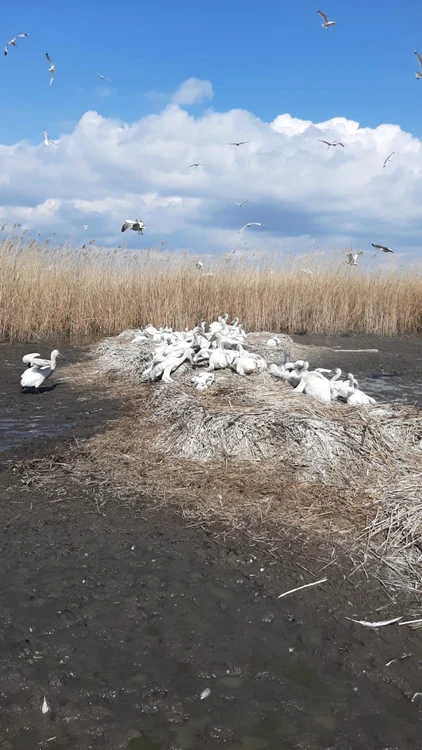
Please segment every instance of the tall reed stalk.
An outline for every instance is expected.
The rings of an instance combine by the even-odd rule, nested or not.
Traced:
[[[422,332],[422,271],[418,267],[387,270],[384,256],[379,256],[377,267],[350,267],[344,264],[344,252],[333,253],[330,257],[317,255],[302,260],[291,256],[280,263],[273,258],[246,257],[236,260],[236,255],[223,255],[205,261],[205,273],[197,270],[194,259],[186,254],[154,250],[135,252],[120,248],[111,251],[92,246],[73,248],[68,244],[50,248],[49,242],[42,244],[28,236],[18,236],[14,232],[0,242],[0,340],[21,341],[41,338],[110,335],[151,322],[157,326],[166,325],[181,329],[204,320],[212,320],[221,313],[238,316],[247,330],[265,330],[277,332],[310,332],[331,334],[349,332],[388,335],[416,334]],[[312,273],[304,272],[304,264]]]

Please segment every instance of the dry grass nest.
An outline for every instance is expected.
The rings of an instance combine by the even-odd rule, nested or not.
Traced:
[[[370,558],[380,561],[382,570],[388,570],[388,585],[422,592],[420,566],[422,553],[422,414],[417,408],[394,404],[354,407],[338,404],[326,406],[304,395],[294,393],[291,387],[265,373],[243,377],[229,370],[217,371],[215,384],[202,394],[191,386],[192,366],[184,364],[174,375],[175,384],[147,383],[135,387],[154,347],[145,344],[133,345],[123,337],[107,340],[93,350],[93,366],[111,380],[129,380],[131,391],[128,413],[104,433],[87,442],[80,451],[75,471],[86,477],[87,458],[118,488],[130,486],[138,497],[149,497],[178,508],[189,522],[247,531],[255,538],[278,544],[284,529],[294,527],[302,538],[314,539],[328,534],[351,550],[364,550],[363,564]],[[278,361],[283,352],[294,347],[289,337],[281,337],[281,351],[271,351],[271,359]],[[247,339],[247,345],[258,351],[269,333]]]

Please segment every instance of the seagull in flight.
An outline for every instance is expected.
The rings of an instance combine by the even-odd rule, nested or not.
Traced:
[[[135,219],[137,220],[126,220],[121,229],[122,233],[128,229],[132,230],[137,231],[138,234],[143,234],[143,229],[145,228],[145,224],[139,219]]]
[[[111,79],[97,72],[95,73],[101,80],[105,80],[111,83]]]
[[[204,267],[203,263],[200,261],[196,261],[196,268],[200,271],[202,271]]]
[[[363,251],[360,251],[354,254],[351,252],[347,254],[347,260],[345,261],[348,265],[353,266],[358,266],[358,259],[363,253]]]
[[[247,200],[245,200],[241,202],[233,202],[233,204],[239,207],[241,207],[249,201]]]
[[[422,57],[415,49],[415,54],[419,63],[421,70],[415,73],[415,77],[418,79],[422,78]]]
[[[319,141],[327,145],[327,150],[331,147],[342,146],[344,149],[344,145],[342,142],[338,141],[329,142],[325,140],[318,139]]]
[[[16,47],[16,40],[19,38],[27,37],[29,35],[26,33],[16,34],[9,42],[7,42],[4,48],[4,55],[7,56],[9,46],[13,46]]]
[[[396,152],[392,152],[385,160],[383,164],[383,168],[385,168],[388,162],[395,153]]]
[[[89,225],[84,224],[83,226],[84,230],[87,230],[89,227]]]
[[[58,144],[50,139],[46,130],[44,130],[44,144],[47,146],[51,146],[49,145],[56,146],[57,148]]]
[[[204,166],[204,164],[200,163],[194,163],[190,165],[189,164],[188,168],[195,167]]]
[[[247,144],[251,141],[243,141],[241,142],[233,142],[226,144],[228,145],[235,146],[239,146]]]
[[[330,21],[325,13],[319,10],[317,12],[323,20],[322,28],[328,28],[336,25],[335,21]]]
[[[237,232],[240,233],[245,229],[250,227],[251,226],[264,226],[264,224],[262,223],[255,222],[251,222],[246,224]]]
[[[49,69],[48,67],[48,72],[52,73],[51,74],[50,84],[49,85],[51,86],[54,79],[55,71],[55,66],[50,57],[48,53],[46,53],[46,56],[47,60],[50,65]]]
[[[374,248],[382,250],[385,253],[394,253],[394,250],[391,249],[385,246],[384,246],[377,244],[371,243],[371,244]]]

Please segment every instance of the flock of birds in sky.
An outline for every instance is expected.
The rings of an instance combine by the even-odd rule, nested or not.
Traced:
[[[121,231],[132,230],[142,235],[145,228],[145,224],[140,218],[133,220],[128,218],[121,227]],[[17,40],[22,38],[29,37],[28,33],[21,33],[16,35],[5,44],[4,51],[4,55],[7,56],[10,48],[17,47]],[[336,26],[336,22],[329,19],[325,12],[318,10],[317,12],[322,20],[322,29],[332,28]],[[363,254],[363,250],[357,253],[348,253],[346,263],[351,266],[357,266],[359,257]],[[51,86],[55,77],[55,66],[47,52],[45,54],[48,65],[48,71],[51,75],[49,85]],[[339,146],[345,149],[345,144],[339,140],[329,141],[322,139],[317,140],[327,146],[327,150]],[[253,226],[262,227],[265,225],[261,222],[248,222],[238,230],[238,234]],[[49,146],[58,147],[58,143],[49,138],[48,132],[44,129],[44,145]],[[420,70],[414,74],[418,80],[422,78],[422,56],[415,50],[415,54],[419,64]],[[228,142],[227,146],[240,147],[246,145],[251,142],[248,140]],[[391,253],[395,252],[391,248],[381,245],[372,243],[373,247],[381,250],[386,253]],[[200,162],[194,162],[187,167],[188,169],[205,167],[205,164]],[[385,168],[395,152],[391,152],[385,159],[382,167]],[[240,202],[233,201],[234,205],[241,208],[249,201],[247,199]],[[110,82],[112,81],[101,73],[95,73],[101,80]],[[84,229],[88,229],[88,225],[84,225]]]

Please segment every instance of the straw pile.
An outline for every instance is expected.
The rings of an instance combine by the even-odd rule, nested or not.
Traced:
[[[257,514],[265,492],[265,516],[273,525],[273,539],[277,536],[276,525],[292,519],[291,510],[305,527],[305,513],[297,514],[297,501],[308,495],[311,500],[307,505],[309,531],[327,530],[326,517],[323,527],[318,527],[318,517],[330,516],[330,529],[340,533],[342,525],[349,535],[350,544],[365,550],[365,561],[370,556],[385,563],[389,572],[388,584],[421,591],[422,527],[422,416],[419,409],[400,405],[352,407],[340,404],[322,405],[304,395],[294,393],[289,385],[273,378],[266,372],[242,377],[228,370],[216,372],[216,383],[207,391],[199,394],[191,385],[192,368],[184,365],[173,374],[175,384],[149,383],[142,386],[146,399],[135,421],[131,416],[131,428],[134,433],[148,431],[151,448],[160,459],[160,478],[175,476],[178,467],[185,477],[204,472],[212,479],[214,499],[210,500],[204,491],[189,493],[190,482],[184,481],[183,488],[190,501],[180,500],[190,520],[218,519],[236,524],[236,513],[241,513],[251,524],[253,513],[240,507],[250,491],[252,511]],[[95,351],[96,365],[104,373],[118,373],[136,383],[151,354],[151,344],[134,345],[129,334],[102,343]],[[274,362],[293,349],[293,342],[286,336],[281,338],[280,349],[266,354]],[[249,348],[263,351],[269,334],[251,334],[245,342]],[[126,445],[124,451],[130,454],[131,447]],[[215,495],[224,501],[215,503]]]

